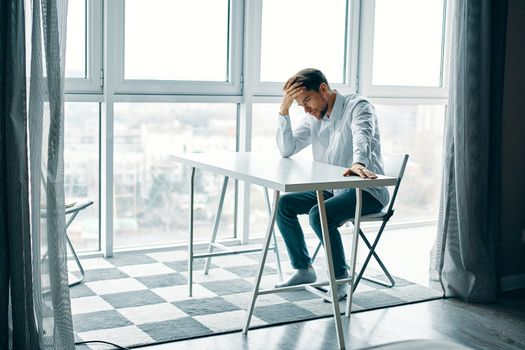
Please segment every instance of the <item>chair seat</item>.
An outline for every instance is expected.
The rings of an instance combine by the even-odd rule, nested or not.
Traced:
[[[383,221],[383,219],[387,213],[387,211],[385,208],[383,211],[375,213],[364,215],[361,216],[361,222],[362,222]],[[354,221],[353,217],[351,220],[348,220],[353,223]]]

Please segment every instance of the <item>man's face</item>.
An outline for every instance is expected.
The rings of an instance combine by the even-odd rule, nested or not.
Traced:
[[[320,121],[325,115],[327,111],[328,107],[328,100],[326,97],[324,91],[325,89],[322,83],[318,92],[314,90],[305,90],[299,95],[295,99],[299,106],[303,107],[305,112]]]

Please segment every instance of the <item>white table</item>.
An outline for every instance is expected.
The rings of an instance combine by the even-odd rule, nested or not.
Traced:
[[[262,249],[262,254],[257,275],[255,279],[252,298],[247,310],[247,315],[243,335],[248,332],[255,303],[258,295],[306,288],[313,291],[313,287],[329,285],[331,291],[334,317],[340,348],[344,350],[344,337],[340,315],[339,303],[335,300],[336,296],[336,284],[349,283],[346,307],[346,317],[350,317],[352,302],[352,282],[355,275],[355,267],[357,251],[357,241],[359,229],[362,203],[362,189],[367,187],[392,186],[396,184],[397,178],[379,175],[377,179],[362,179],[356,176],[343,177],[344,168],[321,163],[290,158],[282,158],[272,154],[245,152],[221,152],[219,153],[200,153],[172,155],[172,159],[191,167],[190,189],[189,242],[190,256],[193,243],[193,220],[194,176],[196,168],[268,188],[274,189],[273,206]],[[275,221],[280,192],[301,192],[304,191],[316,191],[317,196],[329,275],[329,281],[297,286],[259,290],[262,275]],[[352,247],[350,257],[350,278],[336,280],[334,271],[324,203],[323,190],[356,188],[356,206]],[[192,283],[190,279],[190,289]]]

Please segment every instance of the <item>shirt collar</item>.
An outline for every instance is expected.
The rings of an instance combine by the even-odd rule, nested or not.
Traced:
[[[336,98],[329,118],[326,116],[323,117],[323,120],[335,122],[341,118],[343,110],[344,104],[344,96],[341,95],[338,91],[334,90],[336,94]]]

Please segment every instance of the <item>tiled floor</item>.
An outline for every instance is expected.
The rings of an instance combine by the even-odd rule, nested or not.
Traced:
[[[193,298],[188,296],[186,251],[179,250],[169,252],[135,253],[119,254],[110,259],[94,258],[83,258],[82,263],[86,271],[86,279],[84,283],[70,289],[75,331],[79,340],[103,339],[126,345],[141,344],[192,337],[243,328],[246,307],[250,299],[253,279],[258,265],[259,253],[218,257],[213,258],[209,275],[202,274],[204,260],[197,260],[195,266]],[[258,298],[252,326],[264,325],[331,314],[331,306],[308,291],[264,295]],[[423,298],[436,297],[436,293],[399,278],[396,289],[387,289],[363,282],[359,285],[354,302],[354,310],[402,303]],[[272,287],[277,280],[275,256],[270,252],[262,284],[263,288]],[[284,246],[281,251],[285,272],[291,272]],[[307,241],[312,252],[317,241],[314,239]],[[315,262],[324,265],[324,257],[322,252]],[[70,262],[70,271],[77,276],[74,263]],[[403,232],[395,236],[406,240],[407,233]],[[322,276],[323,267],[317,270]]]

